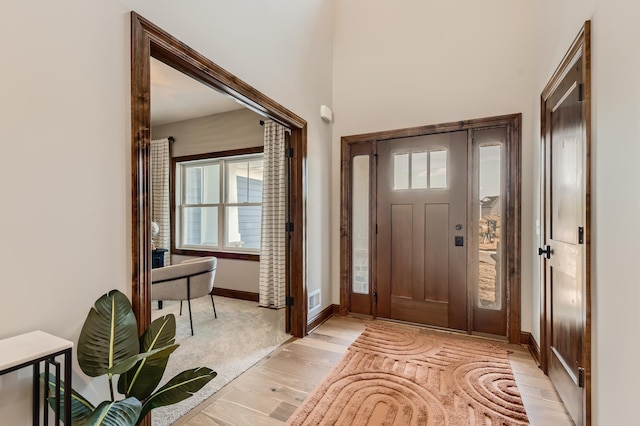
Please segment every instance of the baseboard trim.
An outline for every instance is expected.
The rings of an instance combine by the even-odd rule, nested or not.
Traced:
[[[539,367],[540,365],[540,348],[538,344],[533,336],[530,332],[521,331],[520,339],[520,343],[527,346],[532,356],[536,362]]]
[[[309,333],[333,316],[336,315],[336,312],[339,312],[339,305],[332,304],[328,306],[308,321],[307,328],[307,332]]]
[[[244,291],[214,287],[213,291],[213,295],[238,299],[256,302],[260,301],[259,300],[259,293],[248,292]]]

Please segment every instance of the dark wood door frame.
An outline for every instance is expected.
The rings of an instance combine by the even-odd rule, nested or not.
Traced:
[[[290,332],[297,337],[303,337],[307,331],[306,284],[306,191],[307,125],[306,121],[216,64],[136,13],[131,11],[131,100],[132,232],[132,306],[138,320],[139,332],[145,330],[151,321],[150,275],[151,265],[150,205],[149,201],[150,169],[150,57],[155,58],[210,87],[233,98],[246,107],[261,115],[278,122],[291,130],[291,146],[293,150],[292,166],[289,178],[291,183],[289,221],[295,224],[290,235],[288,251],[290,259],[289,282],[289,295],[296,301],[289,314]]]
[[[591,92],[591,21],[586,21],[568,51],[541,94],[541,112],[540,173],[541,213],[542,227],[540,247],[545,244],[544,220],[545,216],[545,178],[544,159],[546,155],[547,131],[547,101],[576,62],[577,58],[581,57],[583,86],[582,93],[582,111],[584,123],[583,133],[584,147],[585,203],[586,209],[585,216],[584,245],[583,292],[582,319],[584,326],[582,338],[582,353],[584,373],[583,412],[584,425],[591,425],[591,213]],[[547,301],[550,289],[546,288],[545,269],[544,262],[540,262],[540,324],[540,358],[542,370],[547,374],[549,366],[549,353],[551,346],[550,320],[548,316],[549,307]]]
[[[371,144],[375,149],[375,144],[380,141],[450,132],[498,127],[506,127],[509,139],[505,147],[507,162],[506,176],[505,239],[506,246],[505,255],[508,299],[507,336],[510,343],[521,343],[521,332],[521,113],[501,116],[467,120],[431,125],[341,137],[341,216],[340,239],[340,315],[347,315],[349,311],[349,286],[351,271],[351,197],[350,184],[352,177],[351,165],[352,147],[358,144]],[[372,292],[377,292],[377,284],[375,274],[371,282]],[[467,229],[471,229],[471,215],[468,215]],[[375,210],[374,198],[372,204]],[[376,214],[372,212],[372,219]],[[469,179],[473,178],[469,173]],[[372,192],[371,197],[376,196]]]

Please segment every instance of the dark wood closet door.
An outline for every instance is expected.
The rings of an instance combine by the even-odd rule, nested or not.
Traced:
[[[586,212],[584,130],[582,111],[582,67],[579,59],[551,95],[545,105],[547,121],[546,156],[544,160],[545,180],[545,245],[540,252],[545,260],[548,348],[548,373],[576,424],[582,424],[583,402],[582,384],[583,380],[583,364],[582,355],[584,279],[585,231]]]

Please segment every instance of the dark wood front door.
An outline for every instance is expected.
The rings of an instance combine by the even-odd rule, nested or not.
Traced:
[[[543,115],[544,225],[543,246],[539,249],[544,265],[544,350],[546,357],[544,366],[575,423],[579,425],[587,423],[584,412],[586,396],[583,388],[585,384],[586,353],[585,340],[588,315],[588,279],[587,256],[589,232],[587,212],[588,200],[588,164],[587,121],[588,107],[584,104],[586,97],[584,52],[579,49],[568,62],[561,76],[543,98]]]
[[[378,317],[462,330],[467,330],[466,244],[467,240],[467,131],[459,131],[378,142],[378,213],[377,247]]]

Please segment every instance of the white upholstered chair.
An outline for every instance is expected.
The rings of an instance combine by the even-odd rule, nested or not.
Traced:
[[[211,299],[215,318],[217,318],[212,292],[217,264],[217,258],[213,257],[203,257],[185,261],[181,263],[160,268],[152,269],[151,279],[152,283],[151,294],[152,292],[152,300],[164,301],[165,300],[178,300],[181,302],[180,307],[180,316],[182,313],[182,301],[187,300],[189,309],[189,313],[191,328],[191,333],[193,336],[193,325],[190,300],[209,295]]]

